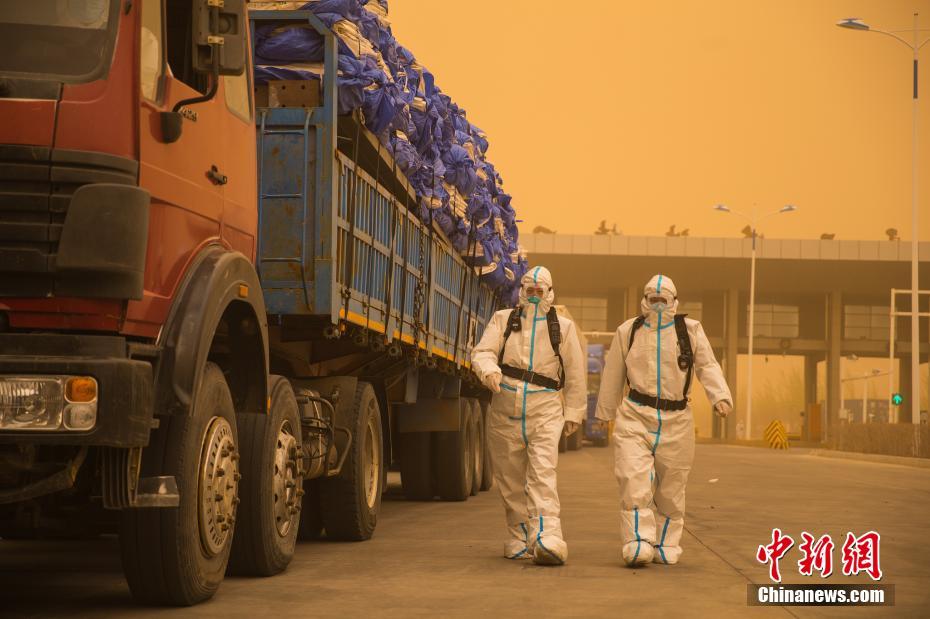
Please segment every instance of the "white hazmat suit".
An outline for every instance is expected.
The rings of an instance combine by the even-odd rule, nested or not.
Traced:
[[[687,363],[682,362],[675,321],[678,305],[676,288],[670,278],[657,274],[646,286],[642,304],[643,317],[630,347],[630,334],[637,319],[629,319],[617,329],[607,356],[601,382],[596,416],[603,420],[616,419],[614,432],[615,474],[620,485],[622,558],[629,565],[641,565],[650,562],[676,564],[682,552],[680,545],[685,511],[685,488],[693,460],[695,440],[693,419],[685,388]],[[703,386],[710,401],[719,415],[725,415],[732,406],[732,396],[700,322],[684,317],[693,360],[693,373]],[[663,303],[649,303],[657,297],[663,297]],[[651,399],[648,405],[633,401]]]
[[[556,471],[559,439],[566,421],[580,423],[586,415],[587,404],[585,356],[582,352],[574,323],[565,317],[558,317],[561,340],[560,351],[564,365],[564,384],[561,391],[502,374],[502,365],[539,374],[550,380],[560,378],[560,363],[549,336],[547,318],[554,297],[551,274],[543,267],[534,267],[521,280],[520,303],[520,327],[504,338],[513,309],[501,310],[493,315],[472,355],[472,367],[479,378],[495,392],[488,414],[488,437],[495,478],[503,499],[508,527],[505,556],[509,558],[532,558],[536,563],[560,565],[567,560],[567,546],[563,539],[560,521],[560,505],[556,484]],[[543,288],[543,294],[534,299],[527,299],[527,288]]]

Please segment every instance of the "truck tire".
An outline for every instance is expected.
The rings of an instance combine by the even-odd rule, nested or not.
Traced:
[[[400,461],[402,489],[407,500],[426,501],[432,500],[435,495],[433,484],[433,470],[431,464],[431,440],[432,434],[428,432],[405,432],[399,434]]]
[[[142,475],[174,475],[180,495],[180,505],[175,508],[123,509],[121,513],[120,540],[123,569],[133,597],[144,604],[189,606],[213,597],[225,574],[233,539],[239,479],[237,421],[229,389],[220,367],[208,362],[204,368],[190,414],[162,417],[160,429],[152,435],[150,446],[143,451]]]
[[[350,450],[341,472],[338,476],[320,481],[323,523],[329,539],[356,541],[369,539],[375,530],[383,492],[383,450],[381,416],[375,392],[369,383],[359,382],[356,389],[354,404],[345,421],[353,434]]]
[[[479,401],[479,411],[481,416],[480,421],[483,432],[484,448],[484,454],[482,470],[482,479],[480,489],[484,491],[490,490],[493,486],[494,481],[493,470],[493,462],[491,457],[490,442],[488,439],[488,405]]]
[[[474,399],[469,399],[470,417],[469,422],[472,426],[472,431],[474,439],[472,447],[472,457],[473,469],[471,495],[475,496],[479,494],[483,473],[485,446],[484,427],[482,420],[479,402]]]
[[[268,414],[243,414],[238,416],[241,460],[240,467],[243,477],[239,490],[241,500],[230,560],[230,572],[238,575],[269,576],[282,572],[293,558],[300,521],[301,498],[298,491],[303,487],[303,473],[300,461],[301,427],[297,401],[289,381],[282,376],[270,376],[268,382],[270,402]]]
[[[436,432],[435,437],[434,461],[436,474],[437,492],[443,501],[465,501],[470,495],[473,482],[472,477],[474,472],[473,457],[474,426],[470,422],[470,408],[465,399],[459,399],[461,409],[459,430]]]
[[[324,529],[322,517],[320,479],[309,480],[304,482],[304,488],[305,492],[302,503],[302,508],[300,514],[300,524],[298,532],[298,540],[303,541],[309,541],[321,539]]]

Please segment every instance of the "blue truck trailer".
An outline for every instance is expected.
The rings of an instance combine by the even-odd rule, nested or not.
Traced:
[[[301,22],[323,34],[325,51],[320,103],[314,107],[260,108],[256,110],[259,230],[256,261],[267,313],[271,373],[284,377],[302,408],[305,491],[301,512],[300,537],[316,537],[323,529],[331,538],[364,539],[373,533],[388,468],[400,469],[403,492],[409,499],[463,500],[492,484],[486,456],[485,417],[487,394],[471,374],[469,353],[500,300],[438,229],[416,216],[417,195],[377,138],[365,128],[359,115],[337,116],[336,37],[310,12],[251,12],[251,25]]]

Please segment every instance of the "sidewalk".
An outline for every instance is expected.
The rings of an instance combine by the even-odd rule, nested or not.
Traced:
[[[853,460],[930,469],[930,459],[926,458],[908,457],[879,454],[841,451],[820,447],[818,443],[806,442],[800,442],[789,448],[785,453],[796,455],[806,455],[827,458]],[[702,444],[727,445],[756,448],[771,449],[764,440],[740,440],[726,441],[698,436],[697,443]]]
[[[860,453],[818,448],[813,449],[801,448],[796,448],[791,450],[801,455],[809,455],[827,458],[834,458],[854,460],[930,469],[930,459],[926,458],[906,457],[880,454]]]

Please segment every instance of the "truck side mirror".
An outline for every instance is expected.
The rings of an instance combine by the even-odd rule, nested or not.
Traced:
[[[248,31],[246,25],[245,0],[191,0],[193,4],[192,51],[193,67],[196,72],[212,76],[210,89],[206,94],[178,101],[170,112],[159,112],[163,143],[174,143],[181,137],[183,122],[182,107],[211,100],[217,93],[220,75],[241,75],[246,67],[246,38]]]
[[[192,53],[194,71],[211,75],[216,68],[219,75],[241,75],[246,67],[246,37],[248,32],[244,0],[192,0],[193,4]]]

